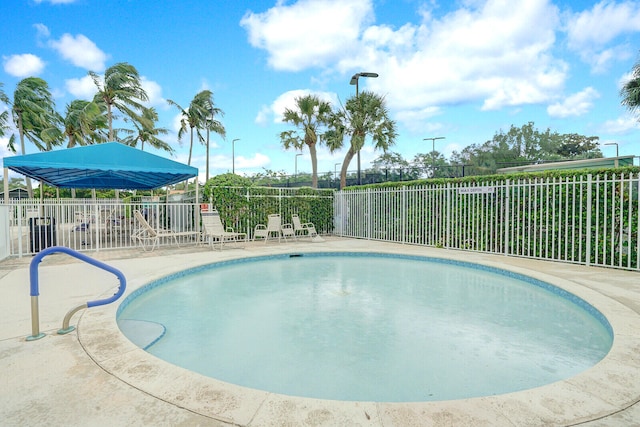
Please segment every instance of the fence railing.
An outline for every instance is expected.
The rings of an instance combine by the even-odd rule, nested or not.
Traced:
[[[449,248],[635,270],[640,270],[640,240],[638,234],[640,214],[640,174],[611,174],[602,176],[589,175],[559,178],[497,181],[476,186],[468,183],[381,189],[348,190],[336,193],[334,201],[335,221],[335,234],[342,236]]]

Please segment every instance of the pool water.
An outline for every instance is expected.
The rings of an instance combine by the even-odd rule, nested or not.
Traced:
[[[522,276],[470,264],[417,257],[376,254],[329,254],[265,257],[221,263],[186,272],[153,284],[134,293],[121,306],[118,317],[120,323],[128,319],[160,323],[167,332],[146,350],[166,361],[227,382],[281,394],[337,400],[395,402],[446,400],[500,394],[536,387],[571,377],[594,365],[606,355],[612,344],[612,333],[605,319],[587,303],[550,285]]]

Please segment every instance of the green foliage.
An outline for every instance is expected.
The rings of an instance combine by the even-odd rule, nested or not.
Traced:
[[[291,214],[297,213],[304,222],[314,222],[319,233],[330,233],[333,229],[333,190],[320,190],[307,187],[292,189],[276,188],[253,186],[247,178],[238,177],[234,178],[227,174],[217,177],[217,182],[239,184],[234,186],[222,186],[214,185],[213,178],[207,184],[208,189],[204,190],[205,202],[211,201],[214,208],[218,210],[225,226],[247,232],[251,237],[256,224],[266,224],[269,214],[280,213],[284,223],[290,222]]]
[[[477,175],[492,174],[500,168],[524,165],[539,162],[603,157],[597,145],[599,138],[595,136],[585,136],[577,134],[560,134],[549,129],[541,131],[535,128],[533,122],[529,122],[519,128],[512,125],[508,132],[501,131],[495,134],[492,140],[487,141],[483,144],[473,144],[466,147],[459,153],[454,152],[450,163],[472,165],[470,172]]]
[[[633,67],[630,80],[624,84],[620,92],[622,99],[622,103],[627,109],[633,113],[639,112],[640,106],[640,59]]]

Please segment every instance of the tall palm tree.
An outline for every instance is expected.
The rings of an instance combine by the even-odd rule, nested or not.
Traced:
[[[298,130],[293,130],[285,131],[280,134],[280,138],[283,145],[286,149],[292,148],[301,150],[305,145],[309,147],[309,151],[312,165],[312,187],[317,189],[317,155],[316,146],[321,139],[318,131],[320,127],[328,124],[332,111],[330,103],[321,100],[315,95],[308,94],[308,95],[295,98],[296,107],[293,109],[286,108],[283,115],[283,121],[292,124],[298,128]]]
[[[170,98],[166,101],[180,110],[181,114],[181,126],[177,136],[180,142],[186,133],[190,131],[190,144],[188,160],[188,165],[190,165],[192,156],[194,137],[194,133],[202,144],[207,144],[200,131],[202,129],[206,129],[211,130],[224,136],[224,128],[215,123],[216,121],[212,118],[217,114],[221,114],[221,110],[214,107],[213,100],[213,93],[209,90],[203,90],[197,93],[186,109],[181,106]]]
[[[632,78],[622,87],[621,91],[622,101],[622,105],[625,105],[631,112],[635,111],[640,110],[640,59],[634,66],[632,72]]]
[[[96,142],[101,142],[106,140],[107,136],[104,131],[107,127],[106,116],[95,102],[83,100],[75,100],[66,106],[66,114],[64,118],[64,133],[68,141],[67,147],[71,148],[77,145],[87,145]]]
[[[376,149],[381,149],[386,152],[389,147],[394,144],[397,136],[396,123],[390,119],[388,110],[385,105],[384,97],[368,91],[363,91],[358,96],[354,96],[348,99],[343,109],[336,112],[332,116],[329,129],[325,134],[326,141],[330,149],[334,151],[342,147],[344,142],[344,138],[348,136],[350,140],[350,145],[345,157],[341,168],[340,183],[341,188],[346,187],[346,174],[350,163],[353,158],[364,145],[367,134],[371,136]]]
[[[142,111],[143,107],[142,102],[148,101],[148,95],[142,87],[138,72],[135,67],[127,63],[117,63],[106,70],[103,77],[91,71],[88,73],[91,77],[98,90],[93,100],[100,105],[104,105],[106,110],[109,132],[108,136],[110,141],[115,141],[115,136],[113,126],[113,108],[117,109],[127,117],[135,120],[138,111]]]
[[[127,145],[135,147],[139,141],[141,144],[141,150],[144,150],[145,143],[157,149],[161,149],[170,153],[174,153],[174,149],[166,142],[157,137],[168,134],[169,130],[165,128],[159,128],[155,127],[158,120],[158,114],[154,107],[146,108],[142,109],[142,115],[136,120],[132,121],[135,130],[125,129],[124,131],[130,135],[122,140]]]
[[[49,89],[47,82],[40,78],[34,77],[29,77],[22,80],[17,84],[12,105],[12,115],[14,123],[18,130],[22,155],[26,154],[24,137],[30,141],[41,151],[51,150],[53,146],[62,144],[63,135],[60,129],[62,125],[62,119],[55,109],[55,103]],[[27,189],[31,198],[33,193],[30,179],[27,177]],[[15,152],[15,139],[12,135],[9,144],[11,149]]]

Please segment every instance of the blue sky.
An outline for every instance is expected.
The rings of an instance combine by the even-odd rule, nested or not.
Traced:
[[[210,175],[232,171],[232,142],[235,138],[235,172],[248,174],[270,170],[294,174],[296,151],[284,151],[277,135],[292,128],[280,121],[281,113],[296,97],[311,92],[338,105],[356,92],[349,82],[354,72],[378,72],[379,78],[361,78],[359,87],[385,95],[392,119],[397,120],[399,137],[391,149],[411,161],[416,154],[431,152],[431,142],[422,139],[442,136],[446,139],[436,141],[436,150],[446,156],[467,146],[490,140],[496,132],[533,121],[538,129],[600,137],[601,144],[617,142],[620,155],[640,155],[640,123],[620,104],[619,89],[640,57],[640,1],[629,1],[463,0],[457,1],[379,0],[218,1],[202,0],[159,2],[155,0],[2,0],[0,10],[4,23],[0,29],[0,81],[10,99],[19,80],[34,75],[48,81],[60,112],[74,99],[91,99],[96,89],[86,72],[101,73],[116,62],[128,62],[138,69],[153,106],[160,112],[160,126],[172,130],[164,139],[176,147],[175,160],[187,162],[189,141],[177,142],[178,111],[165,102],[169,98],[186,107],[199,90],[212,89],[215,102],[225,113],[221,119],[227,130],[226,140],[213,135]],[[322,147],[318,152],[319,172],[333,172],[343,162],[345,151],[332,153]],[[204,180],[205,149],[197,143],[192,162]],[[363,168],[380,155],[368,141],[361,154]],[[308,150],[297,158],[298,172],[311,172]],[[606,157],[615,155],[616,146],[601,146]],[[0,155],[7,156],[7,138],[0,140]],[[37,151],[33,146],[27,146],[27,154]],[[356,170],[355,158],[349,170]]]

